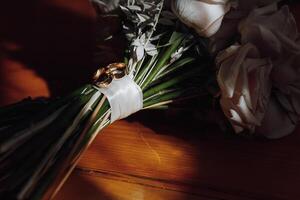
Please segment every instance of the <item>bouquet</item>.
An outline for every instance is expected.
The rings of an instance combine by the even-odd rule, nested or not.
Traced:
[[[0,109],[0,199],[40,199],[44,197],[50,198],[54,195],[76,164],[79,157],[102,129],[115,121],[126,117],[142,109],[165,109],[172,102],[190,98],[204,92],[209,80],[201,77],[206,77],[210,70],[206,67],[210,62],[204,47],[206,41],[196,38],[188,32],[176,21],[176,17],[164,9],[164,1],[158,0],[120,1],[120,8],[123,14],[123,28],[129,43],[124,61],[113,63],[98,70],[93,77],[93,83],[85,85],[65,97],[56,99],[26,99],[21,102]]]
[[[168,5],[162,0],[122,0],[109,2],[103,10],[111,10],[119,5],[123,18],[123,29],[128,41],[125,59],[101,68],[93,75],[93,83],[85,85],[64,98],[26,100],[0,109],[0,197],[6,199],[39,199],[43,197],[52,198],[76,164],[80,156],[102,129],[115,121],[126,117],[142,109],[166,109],[171,103],[199,96],[205,101],[216,102],[221,106],[206,106],[204,110],[206,114],[212,111],[219,111],[234,132],[244,135],[261,136],[273,139],[285,136],[293,132],[300,120],[300,99],[299,60],[300,50],[299,35],[295,20],[285,3],[279,0],[257,0],[253,1],[243,0],[179,0],[167,1]],[[92,0],[95,5],[104,4],[99,0]],[[218,123],[218,118],[213,118],[214,123]],[[185,24],[180,23],[177,18]],[[171,8],[173,12],[166,8]]]

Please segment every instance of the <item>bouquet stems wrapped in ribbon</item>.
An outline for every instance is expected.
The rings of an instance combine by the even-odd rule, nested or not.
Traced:
[[[124,14],[124,31],[129,41],[128,58],[123,62],[113,63],[106,67],[100,69],[95,73],[92,84],[86,85],[63,98],[49,100],[45,99],[27,100],[0,109],[0,199],[34,199],[51,198],[72,170],[81,154],[93,140],[100,130],[116,120],[126,117],[142,109],[155,108],[164,108],[170,103],[197,95],[199,91],[199,86],[204,85],[204,80],[199,78],[200,72],[209,60],[199,54],[198,44],[192,36],[186,33],[178,32],[174,26],[160,25],[161,16],[172,15],[163,11],[163,0],[141,0],[139,1],[121,1],[121,9]],[[161,21],[172,23],[172,19],[165,19]]]

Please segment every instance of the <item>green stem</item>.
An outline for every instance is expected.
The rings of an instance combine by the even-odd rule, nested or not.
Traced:
[[[199,70],[198,69],[194,69],[182,75],[178,76],[175,77],[165,82],[161,83],[156,86],[155,86],[144,92],[144,98],[149,98],[147,97],[154,95],[152,94],[158,93],[158,92],[168,88],[172,86],[175,86],[180,83],[191,77],[194,74],[199,72]]]
[[[152,81],[157,75],[161,68],[165,65],[166,65],[169,60],[171,56],[178,48],[178,47],[182,42],[184,38],[184,35],[180,34],[174,41],[170,47],[169,46],[165,52],[163,51],[160,58],[159,59],[156,65],[153,69],[154,70],[149,71],[149,75],[142,85],[141,84],[141,88],[143,91],[146,87],[150,86],[149,85]],[[178,32],[177,34],[179,34]]]

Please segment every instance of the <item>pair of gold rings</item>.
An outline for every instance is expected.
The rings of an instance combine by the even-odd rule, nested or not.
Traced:
[[[103,68],[99,68],[96,72],[93,77],[94,84],[102,88],[104,88],[108,87],[113,80],[114,79],[119,79],[125,76],[126,74],[126,64],[124,63],[113,63]]]

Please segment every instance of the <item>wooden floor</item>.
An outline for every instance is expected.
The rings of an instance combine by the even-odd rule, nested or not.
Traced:
[[[300,134],[296,133],[281,140],[271,141],[243,139],[222,134],[217,130],[212,128],[204,129],[195,121],[190,125],[185,122],[179,123],[168,119],[168,114],[157,112],[149,112],[132,118],[128,121],[123,120],[115,123],[103,131],[96,139],[89,149],[84,155],[76,169],[58,194],[55,200],[97,200],[101,199],[108,200],[150,200],[225,199],[231,200],[238,199],[300,199]]]

